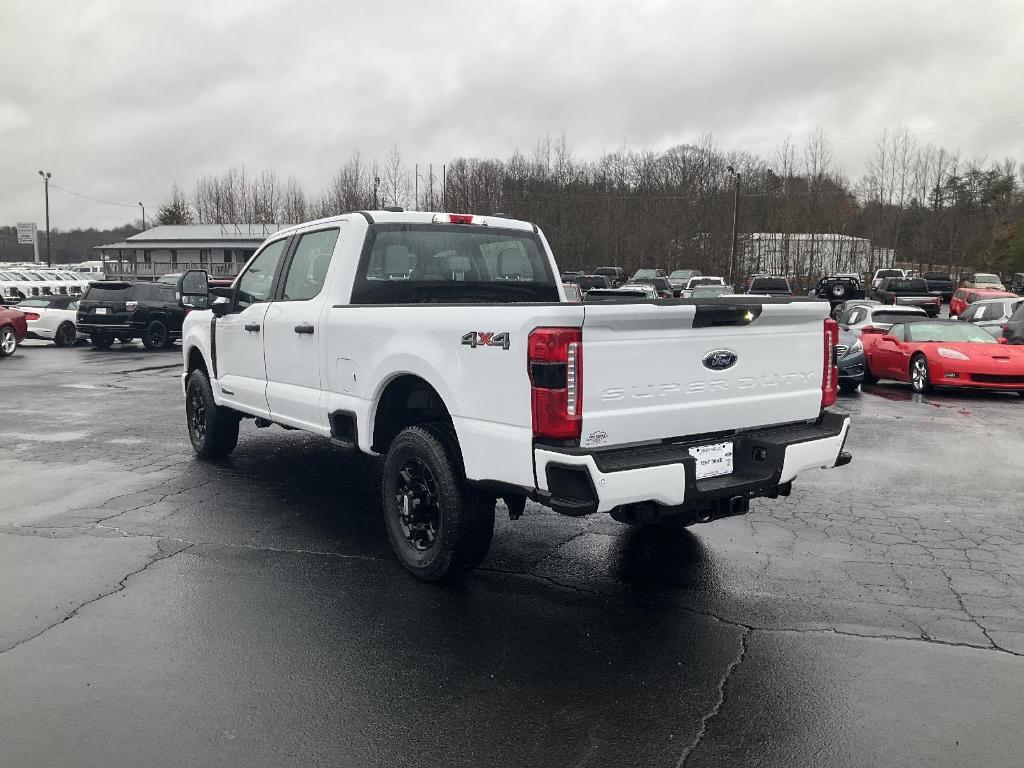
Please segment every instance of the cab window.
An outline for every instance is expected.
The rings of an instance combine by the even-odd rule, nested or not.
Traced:
[[[235,301],[237,309],[244,309],[255,303],[264,302],[268,300],[272,288],[274,277],[284,251],[287,240],[283,239],[274,242],[265,247],[260,253],[250,264],[248,268],[238,281]]]
[[[330,229],[303,234],[299,240],[290,264],[281,299],[285,301],[303,301],[316,297],[322,290],[340,230]]]

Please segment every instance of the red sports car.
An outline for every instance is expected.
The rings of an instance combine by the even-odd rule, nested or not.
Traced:
[[[958,288],[950,300],[949,307],[949,317],[955,317],[961,315],[969,305],[974,303],[982,299],[995,298],[1009,298],[1016,297],[1016,294],[1004,291],[993,289],[982,289]]]
[[[1015,391],[1024,396],[1024,347],[1001,344],[987,332],[971,324],[946,320],[922,320],[913,322],[896,323],[884,334],[864,334],[861,338],[866,360],[865,382],[872,383],[880,379],[888,379],[910,383],[916,392],[928,392],[935,386],[952,386]]]
[[[18,344],[25,338],[27,331],[27,323],[24,313],[13,307],[7,307],[0,305],[0,357],[7,357],[14,354]]]

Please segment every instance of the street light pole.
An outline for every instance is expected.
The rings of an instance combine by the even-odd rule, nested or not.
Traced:
[[[729,266],[728,273],[728,284],[732,285],[736,266],[736,262],[738,235],[738,214],[740,198],[739,194],[740,188],[741,176],[731,165],[726,168],[734,177],[734,207],[732,225],[732,231]]]
[[[49,171],[45,172],[39,169],[38,173],[44,180],[45,209],[46,241],[47,267],[52,266],[51,254],[50,233],[49,208],[48,199],[48,185],[52,174]]]
[[[140,206],[142,213],[142,230],[145,231],[146,229],[145,213],[145,209],[143,203],[139,201],[138,205]]]

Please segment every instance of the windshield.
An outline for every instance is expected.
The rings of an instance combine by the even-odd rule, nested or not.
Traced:
[[[907,326],[909,330],[909,340],[920,342],[956,342],[985,343],[992,344],[997,343],[994,338],[983,330],[971,324],[954,322],[937,323],[929,322],[918,322]]]
[[[669,277],[673,279],[684,280],[691,278],[697,274],[694,270],[676,270],[671,273]]]
[[[912,279],[890,279],[886,286],[886,290],[893,292],[912,293],[922,292],[926,293],[928,289],[926,281],[921,278],[914,278]]]
[[[559,300],[557,286],[545,252],[537,235],[529,231],[500,229],[470,225],[408,224],[376,224],[368,233],[352,293],[352,304],[500,302],[551,302]]]
[[[728,295],[734,293],[730,287],[722,285],[698,286],[693,289],[692,296],[694,298],[715,296]]]
[[[44,308],[50,305],[49,301],[41,299],[28,299],[21,301],[18,305],[19,308],[30,307]]]
[[[996,274],[982,273],[976,273],[974,276],[974,282],[981,283],[1001,283],[1000,279]]]
[[[876,278],[897,277],[903,277],[904,275],[903,270],[891,269],[885,269],[879,270],[876,274]]]
[[[638,269],[633,277],[633,280],[654,278],[660,276],[659,274],[660,270],[656,269]]]
[[[772,291],[780,291],[789,292],[790,288],[787,280],[783,278],[754,278],[751,283],[751,291],[755,292],[759,290]]]

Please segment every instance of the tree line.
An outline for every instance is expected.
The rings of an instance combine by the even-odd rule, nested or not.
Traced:
[[[442,166],[410,166],[396,144],[383,160],[354,153],[337,171],[325,189],[310,194],[297,179],[267,169],[254,174],[240,167],[197,179],[190,195],[176,186],[158,212],[157,223],[295,223],[375,206],[488,214],[498,212],[535,222],[543,229],[563,270],[615,264],[629,270],[646,266],[699,268],[706,273],[724,273],[730,253],[734,196],[739,183],[737,275],[754,270],[754,233],[812,233],[846,235],[870,240],[875,249],[893,249],[897,263],[960,273],[974,269],[1006,273],[1024,270],[1024,168],[1012,160],[965,159],[956,152],[918,141],[905,127],[882,131],[861,176],[853,181],[835,165],[831,137],[819,128],[800,144],[787,139],[769,155],[722,149],[711,136],[659,152],[623,148],[594,159],[579,158],[567,138],[543,138],[527,153],[517,151],[505,159],[458,157]],[[783,261],[781,270],[809,278],[836,265],[815,257],[813,237],[810,257]]]

